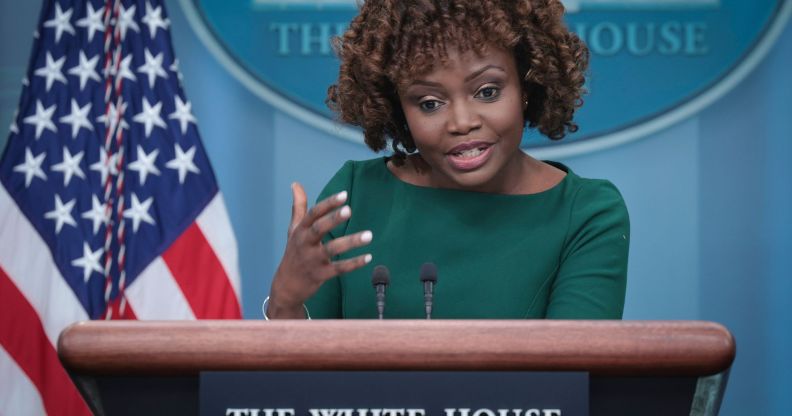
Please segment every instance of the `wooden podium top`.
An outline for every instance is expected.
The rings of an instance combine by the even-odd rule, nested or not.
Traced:
[[[716,323],[699,321],[571,321],[549,320],[524,321],[508,320],[367,320],[261,321],[239,320],[235,321],[94,321],[75,323],[62,332],[58,345],[59,355],[66,368],[80,374],[119,374],[194,375],[201,371],[267,370],[470,370],[587,371],[594,375],[697,376],[714,374],[728,369],[735,356],[735,340],[726,328]]]

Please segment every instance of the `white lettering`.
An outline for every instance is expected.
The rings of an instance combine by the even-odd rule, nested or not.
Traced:
[[[278,55],[285,56],[292,54],[292,46],[299,46],[300,55],[306,56],[314,54],[325,55],[331,55],[331,40],[333,36],[340,35],[346,31],[347,23],[332,23],[328,22],[312,23],[282,22],[274,22],[269,25],[269,30],[275,34],[276,52]]]
[[[685,52],[689,55],[702,55],[707,53],[708,49],[704,41],[704,34],[707,28],[706,23],[690,23],[685,25],[685,35],[686,43]]]
[[[473,413],[473,416],[495,416],[495,413],[489,409],[483,408],[481,409],[479,409]]]
[[[296,31],[298,28],[297,24],[293,23],[272,23],[269,30],[277,32],[278,42],[278,46],[277,53],[280,55],[290,55],[289,40],[289,31]]]
[[[623,34],[619,27],[615,24],[610,22],[603,22],[594,26],[590,35],[589,44],[594,52],[598,54],[607,56],[616,54],[622,49],[624,40],[623,39]],[[606,45],[605,39],[609,40],[609,45]]]
[[[629,23],[627,26],[627,47],[629,52],[634,55],[641,56],[648,55],[653,50],[655,41],[655,24],[650,22],[650,23],[644,25],[640,25],[636,23]],[[639,46],[639,39],[641,36],[638,31],[642,29],[643,35],[645,39],[643,46]]]
[[[661,39],[666,43],[661,43],[658,49],[660,53],[668,55],[676,54],[681,50],[682,42],[680,31],[681,31],[681,26],[680,22],[667,22],[661,26],[660,33]]]
[[[330,408],[326,409],[309,409],[310,416],[425,416],[425,409],[414,408],[414,409],[395,408],[377,409],[359,408],[355,409],[349,408],[345,408],[335,409]],[[279,416],[294,416],[294,409],[275,409]]]
[[[335,416],[337,409],[309,409],[311,416]]]
[[[575,24],[574,31],[587,44],[594,55],[613,56],[625,51],[634,56],[645,56],[655,53],[666,55],[704,55],[710,52],[707,40],[708,25],[704,22],[686,22],[676,21],[654,22],[634,22],[620,23],[608,21],[602,21],[595,24],[582,22]],[[347,27],[347,23],[333,22],[273,22],[268,26],[274,37],[273,41],[276,55],[287,56],[297,53],[302,56],[318,55],[327,56],[332,53],[331,40],[335,36],[343,34]],[[450,409],[455,413],[458,409]]]
[[[543,416],[561,416],[561,410],[559,409],[543,409]]]
[[[301,55],[308,55],[312,54],[312,50],[311,46],[315,44],[319,46],[320,55],[328,55],[330,52],[330,24],[326,23],[322,23],[318,24],[300,24],[301,34]],[[319,29],[317,34],[314,29]]]
[[[249,409],[236,409],[228,408],[226,411],[226,416],[248,416],[249,414]]]
[[[623,24],[605,21],[592,26],[585,23],[577,23],[574,27],[575,32],[589,47],[593,55],[612,56],[625,52],[635,56],[647,56],[653,53],[665,55],[683,55],[694,56],[707,54],[710,50],[707,41],[707,33],[708,27],[705,22],[691,22],[669,21],[660,23],[650,22],[630,22]]]

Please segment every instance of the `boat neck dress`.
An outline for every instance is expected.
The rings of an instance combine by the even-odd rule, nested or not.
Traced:
[[[371,243],[338,256],[336,260],[369,253],[374,257],[366,266],[328,281],[305,303],[311,318],[365,319],[377,317],[376,299],[371,277],[374,266],[383,265],[390,270],[390,282],[386,291],[385,319],[425,319],[423,283],[418,279],[422,263],[431,262],[437,266],[438,278],[434,290],[432,319],[527,319],[543,318],[566,319],[621,319],[624,307],[629,241],[629,218],[622,196],[610,181],[582,178],[560,163],[546,162],[568,173],[556,186],[542,192],[522,195],[495,194],[417,186],[401,181],[387,167],[387,157],[363,161],[349,161],[336,173],[321,193],[318,201],[343,190],[348,191],[348,203],[352,212],[351,218],[330,232],[324,241],[370,229],[374,235]]]

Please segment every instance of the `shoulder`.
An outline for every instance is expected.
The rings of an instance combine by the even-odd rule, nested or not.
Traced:
[[[572,169],[562,163],[551,161],[544,162],[566,173],[564,180],[565,195],[571,203],[573,213],[578,212],[594,212],[602,210],[613,210],[622,211],[626,215],[627,212],[625,203],[621,193],[618,189],[611,181],[604,179],[595,179],[578,176]]]
[[[318,200],[341,191],[351,191],[354,186],[358,186],[365,185],[367,179],[383,178],[383,173],[387,171],[385,157],[377,158],[359,161],[350,160],[344,163],[329,181],[320,194]]]
[[[575,210],[584,211],[596,211],[604,209],[609,209],[623,211],[626,215],[626,206],[622,195],[615,185],[608,180],[583,178],[573,174],[573,186],[574,198],[573,205]]]
[[[569,179],[568,195],[570,199],[567,241],[569,247],[594,237],[612,239],[611,241],[622,241],[627,245],[629,241],[630,227],[628,210],[622,194],[612,182],[602,179],[593,179],[580,177],[567,168]]]
[[[386,165],[387,161],[387,157],[380,157],[364,160],[350,160],[345,162],[336,175],[357,176],[370,176],[374,174],[380,174],[387,170]]]
[[[386,163],[386,159],[382,156],[377,158],[362,160],[349,160],[344,163],[334,176],[352,176],[374,171],[381,170]]]
[[[423,160],[420,154],[409,154],[403,161],[403,163],[399,165],[394,164],[392,159],[387,159],[386,168],[390,175],[402,182],[417,186],[428,187],[430,186],[428,174],[431,170],[427,163]]]

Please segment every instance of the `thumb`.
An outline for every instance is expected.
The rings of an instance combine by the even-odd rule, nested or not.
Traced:
[[[292,213],[289,229],[289,236],[292,232],[306,214],[307,210],[307,198],[304,190],[301,184],[294,182],[291,186],[293,198]]]

